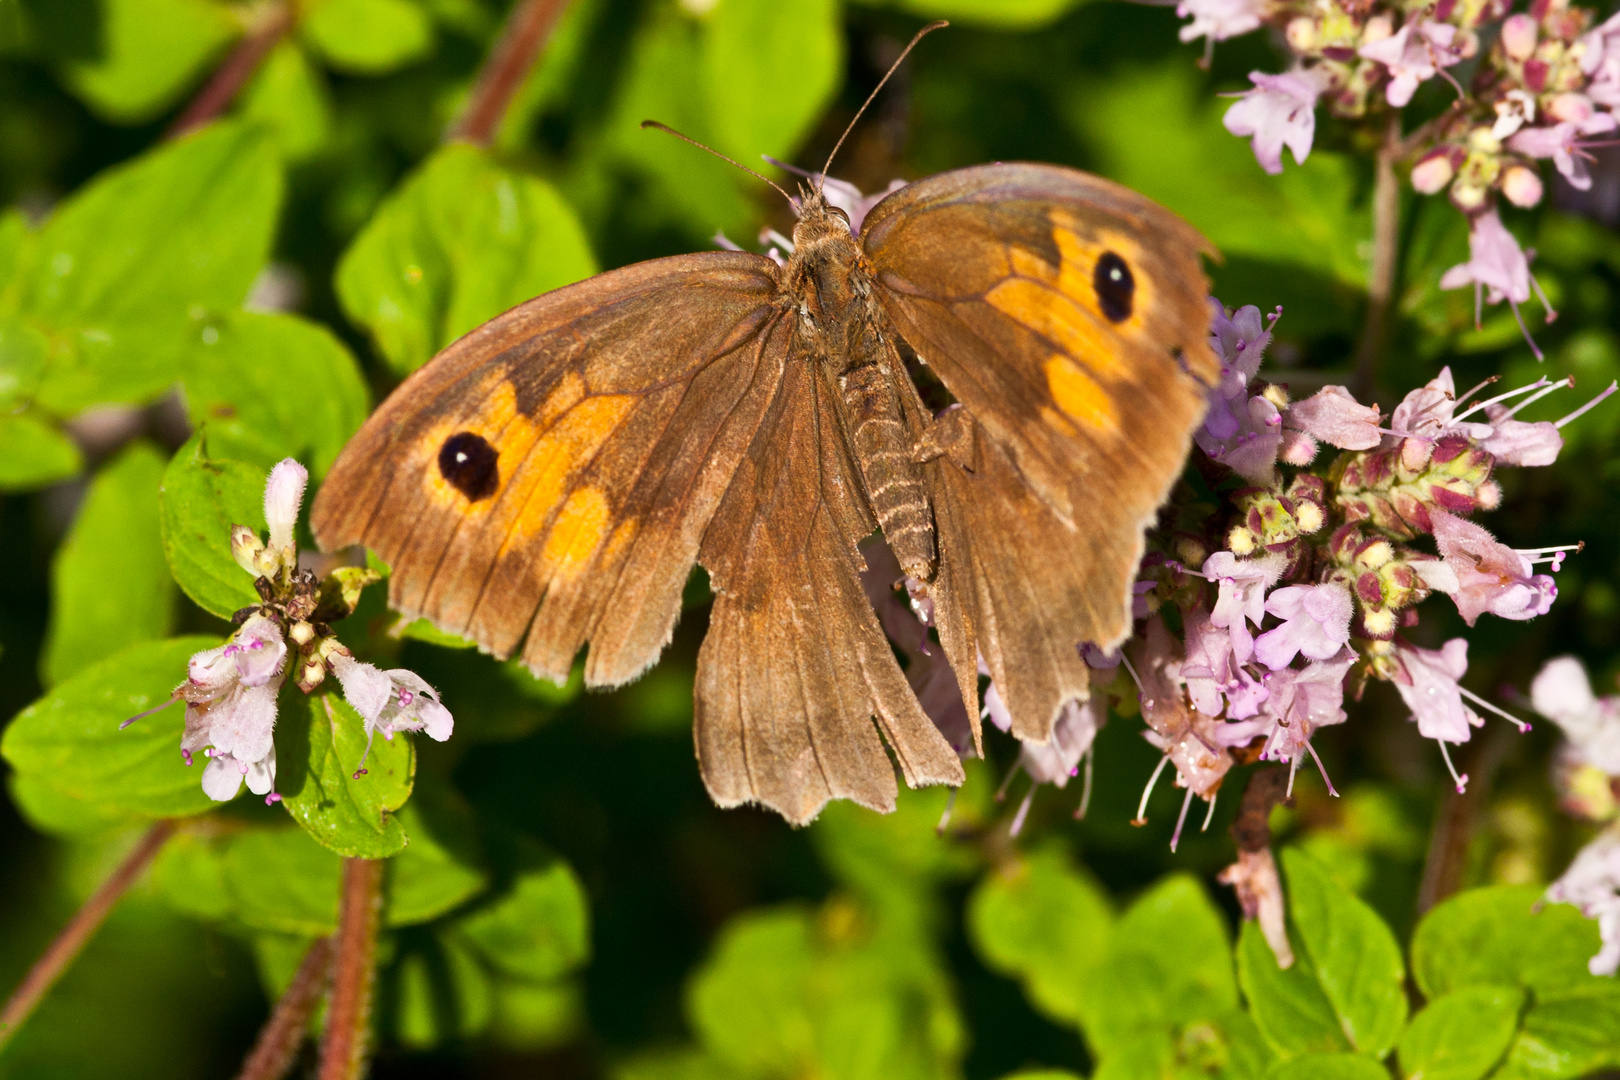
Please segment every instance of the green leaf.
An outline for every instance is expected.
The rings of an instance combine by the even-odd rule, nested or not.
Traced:
[[[1115,924],[1104,969],[1107,980],[1093,984],[1082,1000],[1087,1040],[1101,1057],[1154,1029],[1177,1028],[1198,1020],[1208,1020],[1238,1004],[1237,990],[1225,925],[1201,885],[1189,875],[1179,874],[1163,879],[1137,900]]]
[[[1307,1053],[1351,1049],[1326,993],[1296,949],[1296,962],[1291,968],[1281,970],[1257,923],[1246,920],[1241,929],[1236,953],[1238,976],[1252,1016],[1262,1035],[1277,1054],[1285,1058]]]
[[[58,429],[29,413],[0,414],[0,491],[13,492],[37,489],[77,475],[83,467],[83,459],[76,444]]]
[[[1180,1080],[1177,1076],[1175,1048],[1169,1032],[1160,1031],[1141,1036],[1110,1051],[1099,1063],[1091,1080]]]
[[[664,1050],[638,1055],[617,1066],[611,1073],[612,1080],[744,1080],[745,1076],[706,1052],[698,1050]]]
[[[1019,978],[1032,1002],[1053,1019],[1077,1023],[1081,1019],[1086,988],[1101,978],[1100,968],[1107,949],[1112,915],[1106,895],[1090,878],[1077,872],[1059,849],[1052,849],[1006,864],[986,875],[969,900],[967,914],[969,933],[981,956],[992,969]]]
[[[1359,1054],[1343,1053],[1312,1053],[1293,1058],[1272,1069],[1267,1075],[1267,1080],[1390,1080],[1386,1069],[1371,1058]]]
[[[303,50],[291,41],[284,41],[275,48],[243,92],[239,104],[240,115],[267,128],[282,156],[290,162],[303,162],[323,149],[331,135],[332,109],[329,92],[320,72],[309,63]]]
[[[73,524],[53,560],[51,619],[41,662],[42,680],[49,687],[128,646],[167,636],[173,621],[174,590],[161,542],[158,495],[166,464],[161,454],[143,441],[130,446],[95,475]]]
[[[395,1011],[398,1038],[405,1045],[420,1049],[434,1046],[448,1039],[466,1039],[484,1032],[491,1020],[493,1001],[490,975],[464,944],[448,936],[430,936],[412,943],[416,946],[403,955],[393,971],[397,1004]]]
[[[411,843],[391,861],[386,896],[385,921],[388,926],[402,926],[430,921],[463,904],[485,888],[488,878],[482,869],[470,812],[446,798],[424,798],[424,791],[417,791],[414,798],[398,814]]]
[[[174,456],[164,474],[161,499],[161,538],[171,573],[184,592],[203,609],[228,620],[239,609],[261,602],[250,575],[233,560],[230,545],[231,525],[241,524],[261,532],[266,528],[262,499],[266,472],[258,467],[239,461],[212,458],[208,451],[205,430],[199,430]]]
[[[315,475],[322,476],[368,413],[369,395],[357,363],[344,345],[324,326],[290,315],[237,312],[206,321],[196,333],[182,369],[187,411],[195,427],[207,425],[209,448],[216,454],[268,468],[288,456],[308,462]]]
[[[1543,990],[1581,985],[1591,981],[1586,962],[1601,947],[1597,925],[1569,905],[1542,904],[1543,889],[1533,886],[1495,886],[1465,891],[1435,906],[1418,925],[1412,940],[1412,970],[1415,981],[1427,998],[1436,998],[1458,988],[1475,985],[1518,985]]]
[[[307,937],[323,936],[336,930],[343,862],[299,828],[252,829],[229,839],[223,854],[223,875],[234,918],[251,929]]]
[[[488,905],[458,921],[455,929],[493,968],[509,976],[533,982],[551,981],[582,965],[590,952],[589,907],[579,882],[566,863],[557,858],[544,864],[521,871],[507,891]]]
[[[334,69],[358,74],[379,74],[394,70],[427,55],[434,47],[433,25],[424,10],[409,0],[313,0],[300,22],[300,32]]]
[[[1082,1080],[1079,1074],[1059,1069],[1036,1069],[1034,1070],[1024,1070],[1004,1076],[1001,1080]]]
[[[8,787],[13,802],[31,824],[41,831],[62,836],[96,835],[115,831],[128,823],[129,816],[118,809],[68,794],[52,787],[38,774],[13,772],[8,779]]]
[[[100,0],[100,46],[94,59],[65,63],[62,73],[66,83],[97,115],[117,123],[132,124],[152,120],[177,100],[241,30],[229,7],[206,0]]]
[[[4,304],[50,338],[50,356],[37,394],[40,406],[67,416],[99,403],[147,401],[163,393],[176,378],[192,325],[209,312],[239,307],[268,256],[282,190],[281,169],[266,135],[239,124],[219,123],[105,171],[63,204],[19,255],[19,276]]]
[[[1492,1077],[1502,1080],[1571,1080],[1620,1064],[1620,985],[1611,978],[1590,978],[1582,985],[1535,992],[1535,1002],[1523,1018],[1522,1029],[1509,1052],[1508,1058]]]
[[[0,314],[0,407],[11,413],[19,404],[25,404],[35,396],[46,362],[50,342],[43,333],[14,314]],[[7,269],[0,269],[0,288],[10,276]],[[5,217],[4,224],[15,222],[23,229],[19,218]]]
[[[1402,1074],[1408,1080],[1482,1080],[1507,1051],[1517,1034],[1519,1013],[1524,1003],[1524,992],[1516,987],[1475,986],[1462,989],[1432,1001],[1416,1015],[1399,1041],[1398,1055]]]
[[[591,275],[596,269],[583,231],[568,205],[547,182],[502,168],[477,147],[457,143],[440,149],[383,204],[340,261],[335,284],[347,314],[370,331],[384,356],[399,373],[411,372],[452,340],[507,309],[547,291]]]
[[[718,148],[742,161],[757,161],[762,153],[789,161],[838,88],[843,72],[843,33],[837,0],[722,0],[707,17],[703,45],[703,69]]]
[[[1400,949],[1391,931],[1369,905],[1334,882],[1326,868],[1295,848],[1283,851],[1283,862],[1287,880],[1290,915],[1309,954],[1318,979],[1353,1047],[1381,1059],[1392,1049],[1406,1019],[1405,972]]]
[[[183,710],[177,706],[153,714],[120,731],[122,721],[168,701],[173,687],[184,680],[190,655],[219,643],[213,637],[184,637],[167,641],[138,644],[77,674],[16,716],[0,741],[0,752],[18,773],[36,776],[51,788],[103,810],[134,818],[174,817],[205,812],[215,806],[200,789],[200,767],[186,767],[179,750],[184,727]]]
[[[504,1047],[532,1052],[561,1046],[572,1040],[580,1030],[584,1016],[584,1005],[580,988],[574,981],[537,985],[519,981],[502,979],[494,981],[494,1015],[491,1034]]]
[[[402,851],[408,836],[394,812],[409,799],[414,780],[415,760],[412,739],[406,735],[375,739],[367,756],[368,741],[361,717],[330,689],[313,695],[286,695],[305,707],[284,708],[276,733],[278,768],[277,788],[293,818],[319,842],[339,854],[350,857],[385,858]],[[364,756],[366,772],[357,777]]]
[[[672,226],[695,238],[711,236],[715,230],[744,229],[756,216],[745,190],[753,184],[735,169],[663,133],[640,129],[641,120],[655,118],[700,141],[713,141],[715,116],[707,88],[703,26],[673,4],[659,5],[637,27],[613,107],[605,124],[606,151],[617,162],[628,166],[646,182],[638,188],[634,202],[643,218],[654,218],[658,228]],[[608,204],[595,207],[596,218],[620,217],[619,185],[599,179],[597,199],[607,198]],[[643,230],[655,223],[642,222]]]
[[[187,916],[204,921],[223,921],[233,913],[234,898],[227,884],[223,850],[230,838],[199,830],[182,830],[173,835],[165,844],[152,865],[150,882],[169,905]]]
[[[688,1009],[705,1042],[721,1060],[748,1074],[788,1074],[810,1071],[816,1056],[815,1020],[807,990],[816,958],[808,913],[798,909],[752,912],[726,925],[712,955],[688,987]]]
[[[925,18],[950,20],[953,24],[978,25],[1011,29],[1029,29],[1049,24],[1066,12],[1080,5],[1086,0],[859,0],[872,6],[895,7]]]

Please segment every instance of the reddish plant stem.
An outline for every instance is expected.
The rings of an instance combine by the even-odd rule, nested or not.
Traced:
[[[446,133],[446,141],[465,141],[484,147],[491,144],[510,103],[538,58],[567,5],[568,0],[518,0],[479,75],[465,109]]]
[[[291,1068],[305,1036],[310,1017],[328,982],[331,971],[332,943],[331,938],[321,938],[310,946],[292,980],[278,1001],[242,1067],[237,1080],[281,1080]]]
[[[1465,791],[1448,793],[1438,812],[1432,829],[1417,901],[1418,913],[1423,913],[1462,888],[1466,875],[1469,851],[1480,811],[1497,773],[1511,749],[1515,735],[1506,725],[1498,724],[1491,727],[1476,744],[1465,765],[1469,781]]]
[[[1378,369],[1385,346],[1398,269],[1400,193],[1396,165],[1403,151],[1399,114],[1391,117],[1386,139],[1376,158],[1373,200],[1373,249],[1368,288],[1368,307],[1363,333],[1356,356],[1353,389],[1357,399],[1371,401],[1377,389]]]
[[[1229,830],[1239,852],[1258,852],[1269,848],[1272,838],[1269,822],[1270,813],[1279,804],[1292,803],[1288,794],[1289,770],[1281,767],[1259,768],[1250,775],[1241,798],[1240,809]]]
[[[275,6],[258,25],[242,39],[205,85],[170,126],[165,138],[174,139],[209,123],[225,111],[293,24],[293,14],[290,5],[284,3]]]
[[[363,1075],[369,1032],[384,862],[350,857],[344,863],[342,895],[336,941],[333,986],[319,1068],[319,1080],[358,1080]]]
[[[72,963],[125,893],[139,877],[175,830],[174,823],[166,820],[155,823],[108,878],[84,903],[36,962],[0,1012],[0,1048],[4,1045],[29,1016],[48,991]]]

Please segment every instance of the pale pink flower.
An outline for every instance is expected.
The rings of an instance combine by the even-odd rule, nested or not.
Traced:
[[[1432,152],[1413,167],[1410,179],[1414,190],[1424,194],[1433,194],[1445,188],[1456,175],[1450,149],[1442,148]]]
[[[1583,122],[1564,121],[1551,126],[1521,129],[1507,140],[1507,148],[1532,158],[1552,158],[1557,169],[1574,188],[1584,191],[1590,189],[1592,182],[1588,164],[1594,157],[1582,147],[1582,137],[1613,131],[1618,123],[1609,113],[1593,112]]]
[[[1315,761],[1330,792],[1336,793],[1309,741],[1319,728],[1343,723],[1347,718],[1343,708],[1344,680],[1356,657],[1354,651],[1344,648],[1327,660],[1310,663],[1302,669],[1286,668],[1265,673],[1261,680],[1268,694],[1257,715],[1249,719],[1220,725],[1215,736],[1220,745],[1231,747],[1246,746],[1259,736],[1265,739],[1260,755],[1263,760],[1290,762],[1290,792],[1294,773],[1308,753]]]
[[[1223,116],[1223,124],[1232,135],[1252,137],[1251,146],[1256,159],[1269,174],[1280,174],[1283,168],[1281,154],[1285,146],[1292,152],[1297,164],[1302,164],[1308,157],[1314,137],[1316,102],[1324,86],[1323,78],[1312,70],[1303,69],[1275,75],[1255,71],[1249,75],[1255,87],[1241,94]]]
[[[269,550],[279,556],[284,567],[295,568],[297,560],[295,530],[302,500],[308,482],[308,472],[300,463],[290,457],[277,464],[271,471],[267,480],[264,498],[264,509],[269,531]]]
[[[1276,584],[1287,564],[1286,558],[1278,553],[1250,559],[1238,559],[1232,552],[1221,550],[1210,555],[1203,565],[1202,573],[1205,578],[1218,583],[1217,600],[1210,614],[1210,623],[1229,632],[1234,655],[1239,662],[1246,662],[1253,653],[1254,641],[1248,624],[1261,625],[1265,611],[1265,592]]]
[[[1439,282],[1442,289],[1457,288],[1472,284],[1476,292],[1476,324],[1479,320],[1480,297],[1482,290],[1491,305],[1507,299],[1537,359],[1543,356],[1524,326],[1518,305],[1527,302],[1534,290],[1548,312],[1548,322],[1556,316],[1529,270],[1529,262],[1517,241],[1505,228],[1494,208],[1474,218],[1470,234],[1470,260],[1447,270]]]
[[[1195,432],[1195,441],[1206,454],[1256,483],[1269,482],[1281,439],[1281,417],[1274,403],[1259,395],[1251,396],[1247,387],[1256,376],[1265,349],[1271,339],[1270,327],[1266,325],[1257,307],[1251,305],[1237,310],[1229,318],[1219,300],[1211,298],[1212,319],[1210,344],[1222,361],[1221,376],[1209,392],[1209,405],[1203,425]],[[1274,327],[1278,315],[1272,316],[1271,323]]]
[[[1450,759],[1446,744],[1467,742],[1471,736],[1470,728],[1483,726],[1483,721],[1463,700],[1465,692],[1457,682],[1467,671],[1467,641],[1457,637],[1449,641],[1439,651],[1423,649],[1397,639],[1397,657],[1400,663],[1394,679],[1395,686],[1410,710],[1422,736],[1436,740],[1459,792],[1465,790],[1468,777],[1457,773]]]
[[[1208,613],[1195,609],[1185,617],[1186,661],[1181,669],[1190,700],[1199,712],[1212,716],[1224,715],[1228,719],[1241,719],[1254,715],[1268,695],[1264,686],[1236,658],[1233,652],[1230,633],[1227,629],[1214,626]]]
[[[1185,43],[1205,36],[1211,43],[1250,32],[1260,26],[1268,6],[1267,0],[1180,0],[1176,8],[1176,16],[1193,20],[1179,29],[1179,39]]]
[[[1452,596],[1467,625],[1473,626],[1481,614],[1488,612],[1510,620],[1526,620],[1547,613],[1558,593],[1551,575],[1534,573],[1534,563],[1529,556],[1499,543],[1488,531],[1478,525],[1436,508],[1429,511],[1440,556],[1454,573],[1459,586]],[[1562,551],[1548,558],[1556,565],[1562,561]]]
[[[1620,698],[1612,697],[1598,698],[1593,692],[1584,666],[1575,657],[1565,656],[1547,661],[1532,682],[1530,692],[1532,708],[1558,725],[1582,761],[1596,767],[1611,777],[1620,777]]]
[[[1054,724],[1052,738],[1044,744],[1022,739],[1019,761],[1025,772],[1037,783],[1050,783],[1060,789],[1065,787],[1069,779],[1077,775],[1080,762],[1093,746],[1097,733],[1107,720],[1106,696],[1094,693],[1087,702],[1066,701]]]
[[[199,750],[210,759],[201,779],[204,792],[212,799],[224,802],[236,796],[245,778],[250,790],[274,803],[275,755],[273,736],[279,690],[284,679],[287,648],[277,621],[255,614],[223,645],[194,654],[189,660],[187,679],[174,692],[167,705],[179,700],[186,701],[185,726],[180,749],[188,765]],[[139,716],[126,720],[122,727],[134,722]]]
[[[1540,177],[1533,169],[1522,165],[1513,165],[1507,169],[1503,175],[1502,184],[1503,195],[1516,206],[1527,208],[1534,207],[1540,203],[1544,194],[1544,187]]]
[[[370,741],[379,731],[390,741],[399,731],[422,731],[436,741],[443,742],[450,738],[453,731],[453,716],[439,701],[438,693],[418,675],[406,669],[381,670],[373,665],[358,661],[345,652],[332,657],[331,666],[342,687],[345,698],[362,718],[368,737],[367,754],[370,748]],[[356,777],[364,773],[364,759]]]
[[[1381,415],[1377,408],[1359,404],[1344,386],[1329,385],[1309,398],[1290,404],[1283,412],[1284,428],[1293,429],[1342,449],[1365,450],[1378,446],[1382,437],[1378,426]]]
[[[1408,23],[1390,37],[1361,46],[1358,51],[1361,56],[1385,65],[1391,78],[1385,93],[1389,105],[1399,108],[1409,103],[1418,85],[1434,76],[1444,68],[1458,63],[1463,58],[1453,45],[1457,28],[1451,24],[1420,19]]]
[[[1348,590],[1341,584],[1331,582],[1318,585],[1297,585],[1274,590],[1266,601],[1265,611],[1284,620],[1282,624],[1261,635],[1254,643],[1254,657],[1274,671],[1284,669],[1301,653],[1312,660],[1327,660],[1337,655],[1349,640],[1349,625],[1354,602]]]
[[[1550,901],[1570,904],[1580,909],[1584,915],[1597,921],[1602,944],[1600,950],[1589,960],[1588,969],[1594,976],[1613,976],[1620,967],[1620,832],[1613,829],[1601,834],[1580,851],[1566,872],[1547,889],[1546,896]]]

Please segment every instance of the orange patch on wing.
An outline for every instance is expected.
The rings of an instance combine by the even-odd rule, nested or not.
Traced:
[[[1109,392],[1066,356],[1059,354],[1048,359],[1043,366],[1053,400],[1064,414],[1090,430],[1112,435],[1119,433],[1119,413]]]
[[[583,487],[574,491],[560,509],[547,538],[542,555],[542,576],[555,582],[570,582],[585,568],[600,545],[609,525],[610,509],[606,496],[595,487]]]
[[[543,429],[548,428],[561,416],[583,400],[585,392],[584,379],[574,370],[567,370],[557,381],[551,392],[541,405],[535,418],[537,425]]]
[[[1117,355],[1117,347],[1095,317],[1060,290],[1026,278],[1009,278],[997,284],[985,297],[990,304],[1029,329],[1041,335],[1073,359],[1085,364],[1098,374],[1110,378],[1124,377],[1126,372]]]
[[[1080,301],[1095,318],[1105,320],[1096,302],[1094,277],[1097,260],[1106,252],[1111,251],[1123,259],[1132,272],[1135,287],[1131,314],[1120,323],[1107,322],[1118,333],[1141,331],[1144,325],[1144,314],[1152,304],[1153,286],[1142,265],[1142,248],[1131,236],[1108,229],[1094,231],[1085,229],[1077,218],[1062,210],[1053,212],[1053,239],[1061,255],[1058,288],[1066,294]]]
[[[604,395],[579,401],[533,444],[520,473],[513,481],[517,488],[516,521],[505,547],[522,541],[544,529],[554,510],[565,495],[569,476],[591,460],[634,406],[638,399],[629,395]]]

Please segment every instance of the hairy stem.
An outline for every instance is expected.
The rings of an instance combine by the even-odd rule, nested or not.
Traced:
[[[384,862],[350,857],[344,861],[343,879],[332,993],[318,1076],[320,1080],[358,1080],[363,1075],[370,1025],[376,949]]]
[[[1277,805],[1292,802],[1287,794],[1289,770],[1280,766],[1258,769],[1251,774],[1242,794],[1239,811],[1229,830],[1239,851],[1256,852],[1268,849],[1271,843],[1270,813]]]
[[[520,0],[512,10],[502,31],[479,74],[465,109],[446,134],[447,141],[464,141],[483,146],[491,145],[512,99],[538,58],[567,5],[568,0]]]
[[[327,985],[331,971],[332,943],[331,938],[321,938],[310,946],[291,982],[278,1001],[238,1074],[238,1080],[281,1080],[291,1069],[303,1040],[313,1011]]]
[[[0,1048],[19,1029],[48,991],[73,962],[125,893],[139,877],[175,830],[174,822],[164,820],[153,825],[119,866],[81,907],[39,958],[0,1012]]]
[[[212,121],[224,112],[281,39],[291,29],[294,19],[290,5],[283,3],[271,7],[258,24],[244,37],[170,127],[166,138],[177,138]]]
[[[1368,307],[1363,333],[1356,356],[1353,388],[1357,399],[1372,400],[1377,387],[1379,365],[1384,351],[1398,267],[1400,192],[1395,167],[1404,147],[1400,137],[1400,119],[1396,114],[1391,119],[1385,143],[1377,155],[1373,201],[1373,254],[1368,289]]]

